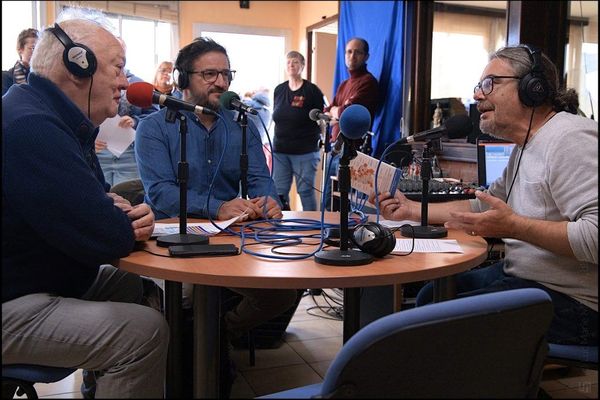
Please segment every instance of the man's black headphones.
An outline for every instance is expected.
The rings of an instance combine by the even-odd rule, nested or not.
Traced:
[[[380,258],[392,252],[396,243],[395,235],[390,229],[380,224],[373,222],[356,225],[350,232],[350,241],[352,245],[357,247],[364,252]],[[339,228],[327,229],[327,233],[324,242],[330,245],[340,247],[339,238]],[[338,240],[331,240],[335,238]]]
[[[52,32],[65,48],[63,52],[63,61],[68,71],[69,71],[76,76],[84,78],[93,76],[97,68],[97,60],[95,55],[91,49],[84,45],[79,43],[74,43],[71,39],[57,23],[52,27],[47,29]]]
[[[544,75],[543,70],[542,58],[540,49],[524,44],[519,46],[526,49],[531,59],[532,65],[530,72],[520,79],[518,91],[520,101],[525,105],[531,107],[536,107],[544,103],[550,94],[550,87],[548,82]]]
[[[181,91],[189,86],[189,76],[187,72],[176,65],[173,72],[173,78],[177,86]]]

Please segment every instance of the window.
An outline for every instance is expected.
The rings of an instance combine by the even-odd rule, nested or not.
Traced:
[[[2,1],[2,70],[7,70],[13,67],[18,58],[18,54],[16,50],[16,44],[19,33],[24,29],[31,28],[40,29],[40,1]]]
[[[463,104],[467,105],[473,102],[473,85],[479,81],[480,75],[488,61],[488,54],[505,45],[505,32],[506,18],[475,14],[470,14],[466,11],[457,12],[435,10],[434,15],[432,50],[431,99],[446,98],[460,98]]]

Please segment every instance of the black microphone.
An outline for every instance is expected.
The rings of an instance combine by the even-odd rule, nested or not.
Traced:
[[[143,108],[148,108],[152,106],[152,104],[157,104],[176,110],[190,111],[198,115],[202,114],[217,115],[213,110],[184,101],[155,91],[152,84],[145,82],[135,82],[130,84],[127,90],[126,95],[128,102],[136,106]]]
[[[470,118],[466,115],[456,115],[447,119],[443,124],[438,127],[421,132],[415,134],[401,139],[393,143],[394,145],[412,143],[416,141],[421,141],[433,139],[437,139],[444,136],[450,139],[455,139],[467,137],[472,132],[473,126]]]
[[[321,110],[317,109],[312,109],[309,113],[309,117],[312,121],[316,121],[317,122],[321,120],[328,122],[332,120],[337,120],[336,118],[321,112]]]
[[[236,110],[241,112],[245,112],[250,114],[257,115],[258,111],[242,102],[239,97],[236,93],[231,91],[227,91],[221,95],[219,101],[221,106],[229,110]]]

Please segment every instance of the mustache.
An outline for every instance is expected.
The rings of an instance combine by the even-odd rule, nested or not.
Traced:
[[[489,111],[494,109],[493,105],[487,102],[480,102],[479,104],[478,102],[476,109],[477,107],[478,112],[482,113],[486,111]]]

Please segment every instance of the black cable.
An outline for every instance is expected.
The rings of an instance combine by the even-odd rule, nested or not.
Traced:
[[[88,94],[88,119],[92,120],[91,119],[91,94],[93,83],[93,74],[90,78],[90,84]]]

